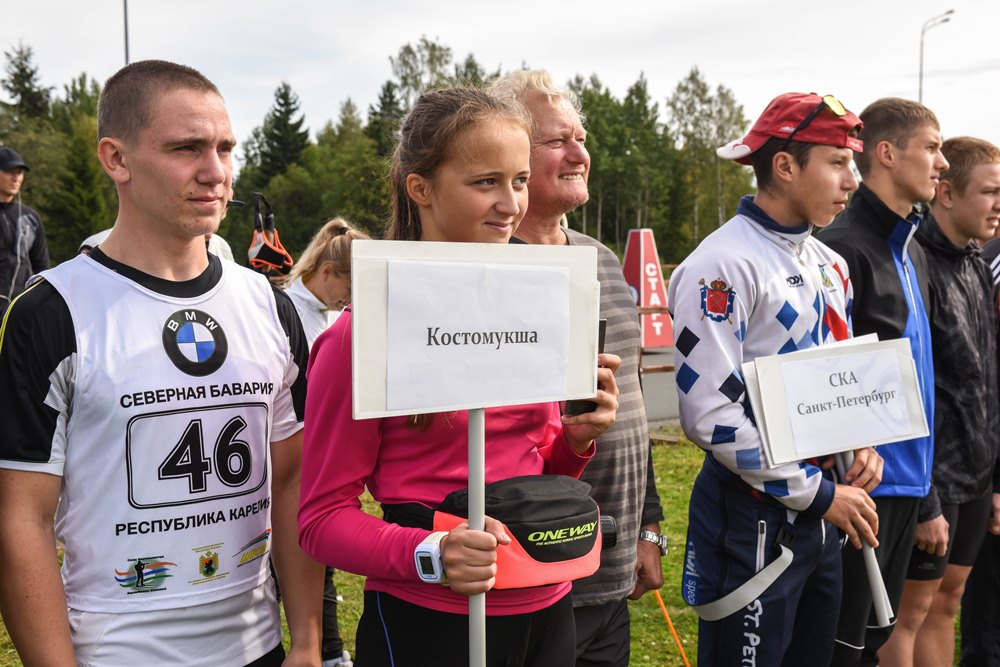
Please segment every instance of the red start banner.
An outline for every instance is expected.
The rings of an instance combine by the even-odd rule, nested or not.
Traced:
[[[623,272],[638,307],[643,308],[663,308],[667,307],[666,290],[652,229],[644,228],[629,230],[623,265]],[[673,343],[672,323],[668,314],[664,313],[649,313],[640,315],[642,334],[641,347],[646,348],[672,347]]]

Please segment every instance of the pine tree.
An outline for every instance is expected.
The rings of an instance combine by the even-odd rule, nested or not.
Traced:
[[[392,81],[385,81],[380,92],[377,106],[369,106],[368,113],[368,122],[365,128],[365,133],[374,143],[377,156],[381,159],[387,159],[395,148],[398,138],[399,125],[404,114],[404,110],[399,95],[399,87]]]
[[[96,158],[93,139],[96,135],[96,116],[77,114],[71,123],[65,167],[59,174],[59,189],[50,196],[48,204],[45,208],[47,242],[53,262],[66,260],[77,254],[80,242],[88,236],[113,224],[113,216],[109,215],[108,204],[103,192],[105,183],[109,182]]]
[[[356,106],[349,100],[342,105],[337,125],[327,127],[317,142],[329,168],[324,177],[323,198],[323,209],[329,216],[338,215],[377,235],[387,215],[388,190],[385,177],[384,160],[378,156],[376,143],[370,137],[366,129],[362,131]]]
[[[466,56],[465,60],[454,65],[454,74],[452,78],[452,83],[456,85],[461,85],[481,87],[488,85],[500,76],[501,72],[499,66],[494,72],[487,72],[479,63],[471,53]]]
[[[287,192],[289,188],[288,182],[276,183],[276,179],[288,173],[292,166],[303,161],[306,150],[311,146],[308,129],[304,129],[305,119],[300,113],[300,101],[287,82],[282,82],[275,92],[273,105],[266,115],[262,124],[254,128],[242,147],[242,166],[234,184],[235,197],[251,204],[254,192],[263,192],[273,204],[273,188],[280,186],[283,192]],[[250,242],[253,224],[252,207],[241,209],[231,209],[220,225],[219,233],[237,247]],[[286,231],[280,207],[275,207],[277,223],[283,239],[292,231]]]
[[[298,96],[294,93],[288,83],[284,82],[275,90],[275,101],[263,124],[262,135],[263,142],[260,146],[260,177],[263,183],[267,183],[276,176],[285,173],[289,166],[299,161],[305,148],[309,145],[309,131],[303,127],[306,119],[300,113],[300,104]]]
[[[0,81],[0,85],[13,101],[11,106],[20,120],[49,118],[52,88],[41,85],[38,69],[32,62],[33,50],[21,42],[19,45],[4,53],[7,60],[5,67],[6,76]]]
[[[681,172],[689,189],[691,240],[695,244],[730,217],[737,206],[740,196],[750,191],[751,182],[750,172],[736,163],[720,160],[715,153],[716,148],[742,135],[748,124],[742,109],[729,89],[720,85],[713,92],[696,67],[677,86],[672,96],[667,100],[668,124],[680,150],[684,166]]]
[[[620,250],[624,249],[624,233],[630,228],[650,227],[652,223],[650,212],[655,194],[657,153],[662,147],[659,140],[661,129],[658,119],[658,105],[651,100],[645,75],[641,73],[639,78],[628,90],[621,109],[627,159],[623,162],[624,170],[621,216],[616,219],[615,234],[615,246]]]
[[[86,73],[82,73],[63,87],[64,93],[63,97],[55,100],[51,106],[53,120],[56,127],[67,134],[71,134],[73,130],[73,124],[79,116],[88,116],[96,118],[100,86],[97,81],[89,77]]]
[[[584,232],[603,242],[608,236],[606,230],[608,220],[614,224],[622,178],[625,152],[621,106],[596,75],[592,75],[587,81],[578,75],[568,86],[577,96],[581,105],[587,131],[587,149],[591,157],[591,165],[588,186],[590,197],[589,203],[570,215],[570,221]]]

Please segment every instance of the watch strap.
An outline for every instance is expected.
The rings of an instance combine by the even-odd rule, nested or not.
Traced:
[[[447,574],[444,567],[443,556],[440,551],[440,544],[443,539],[448,533],[444,531],[435,531],[426,536],[417,546],[414,552],[415,559],[419,574],[421,567],[421,563],[418,554],[422,554],[435,560],[436,567],[434,568],[438,577],[436,580],[421,575],[421,579],[426,582],[447,585]]]
[[[425,538],[421,541],[420,545],[440,545],[440,543],[443,539],[448,533],[445,531],[436,531],[431,533]]]

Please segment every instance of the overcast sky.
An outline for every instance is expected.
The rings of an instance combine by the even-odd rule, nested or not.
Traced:
[[[950,21],[925,33],[924,102],[938,113],[945,136],[974,135],[1000,144],[1000,0],[842,0],[834,5],[768,0],[633,0],[513,3],[376,0],[341,2],[234,0],[131,0],[129,6],[130,59],[163,58],[196,67],[214,81],[226,97],[237,138],[242,142],[262,120],[281,81],[287,81],[300,97],[307,124],[315,132],[338,115],[340,104],[350,96],[364,115],[391,74],[389,56],[425,35],[452,48],[457,61],[471,52],[486,69],[529,67],[550,69],[559,81],[596,74],[619,99],[643,71],[651,94],[660,104],[694,65],[710,84],[730,87],[752,122],[774,95],[789,91],[832,93],[857,113],[879,96],[917,97],[921,25],[948,9],[956,10]],[[32,48],[44,84],[58,88],[83,71],[102,82],[124,64],[123,0],[10,0],[2,11],[5,52],[20,41]]]

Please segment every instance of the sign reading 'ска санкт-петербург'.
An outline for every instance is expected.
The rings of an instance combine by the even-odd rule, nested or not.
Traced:
[[[766,435],[765,451],[771,463],[776,464],[923,436],[928,432],[909,341],[904,339],[889,341],[862,341],[755,359],[752,363],[757,397],[761,410],[760,428]]]

